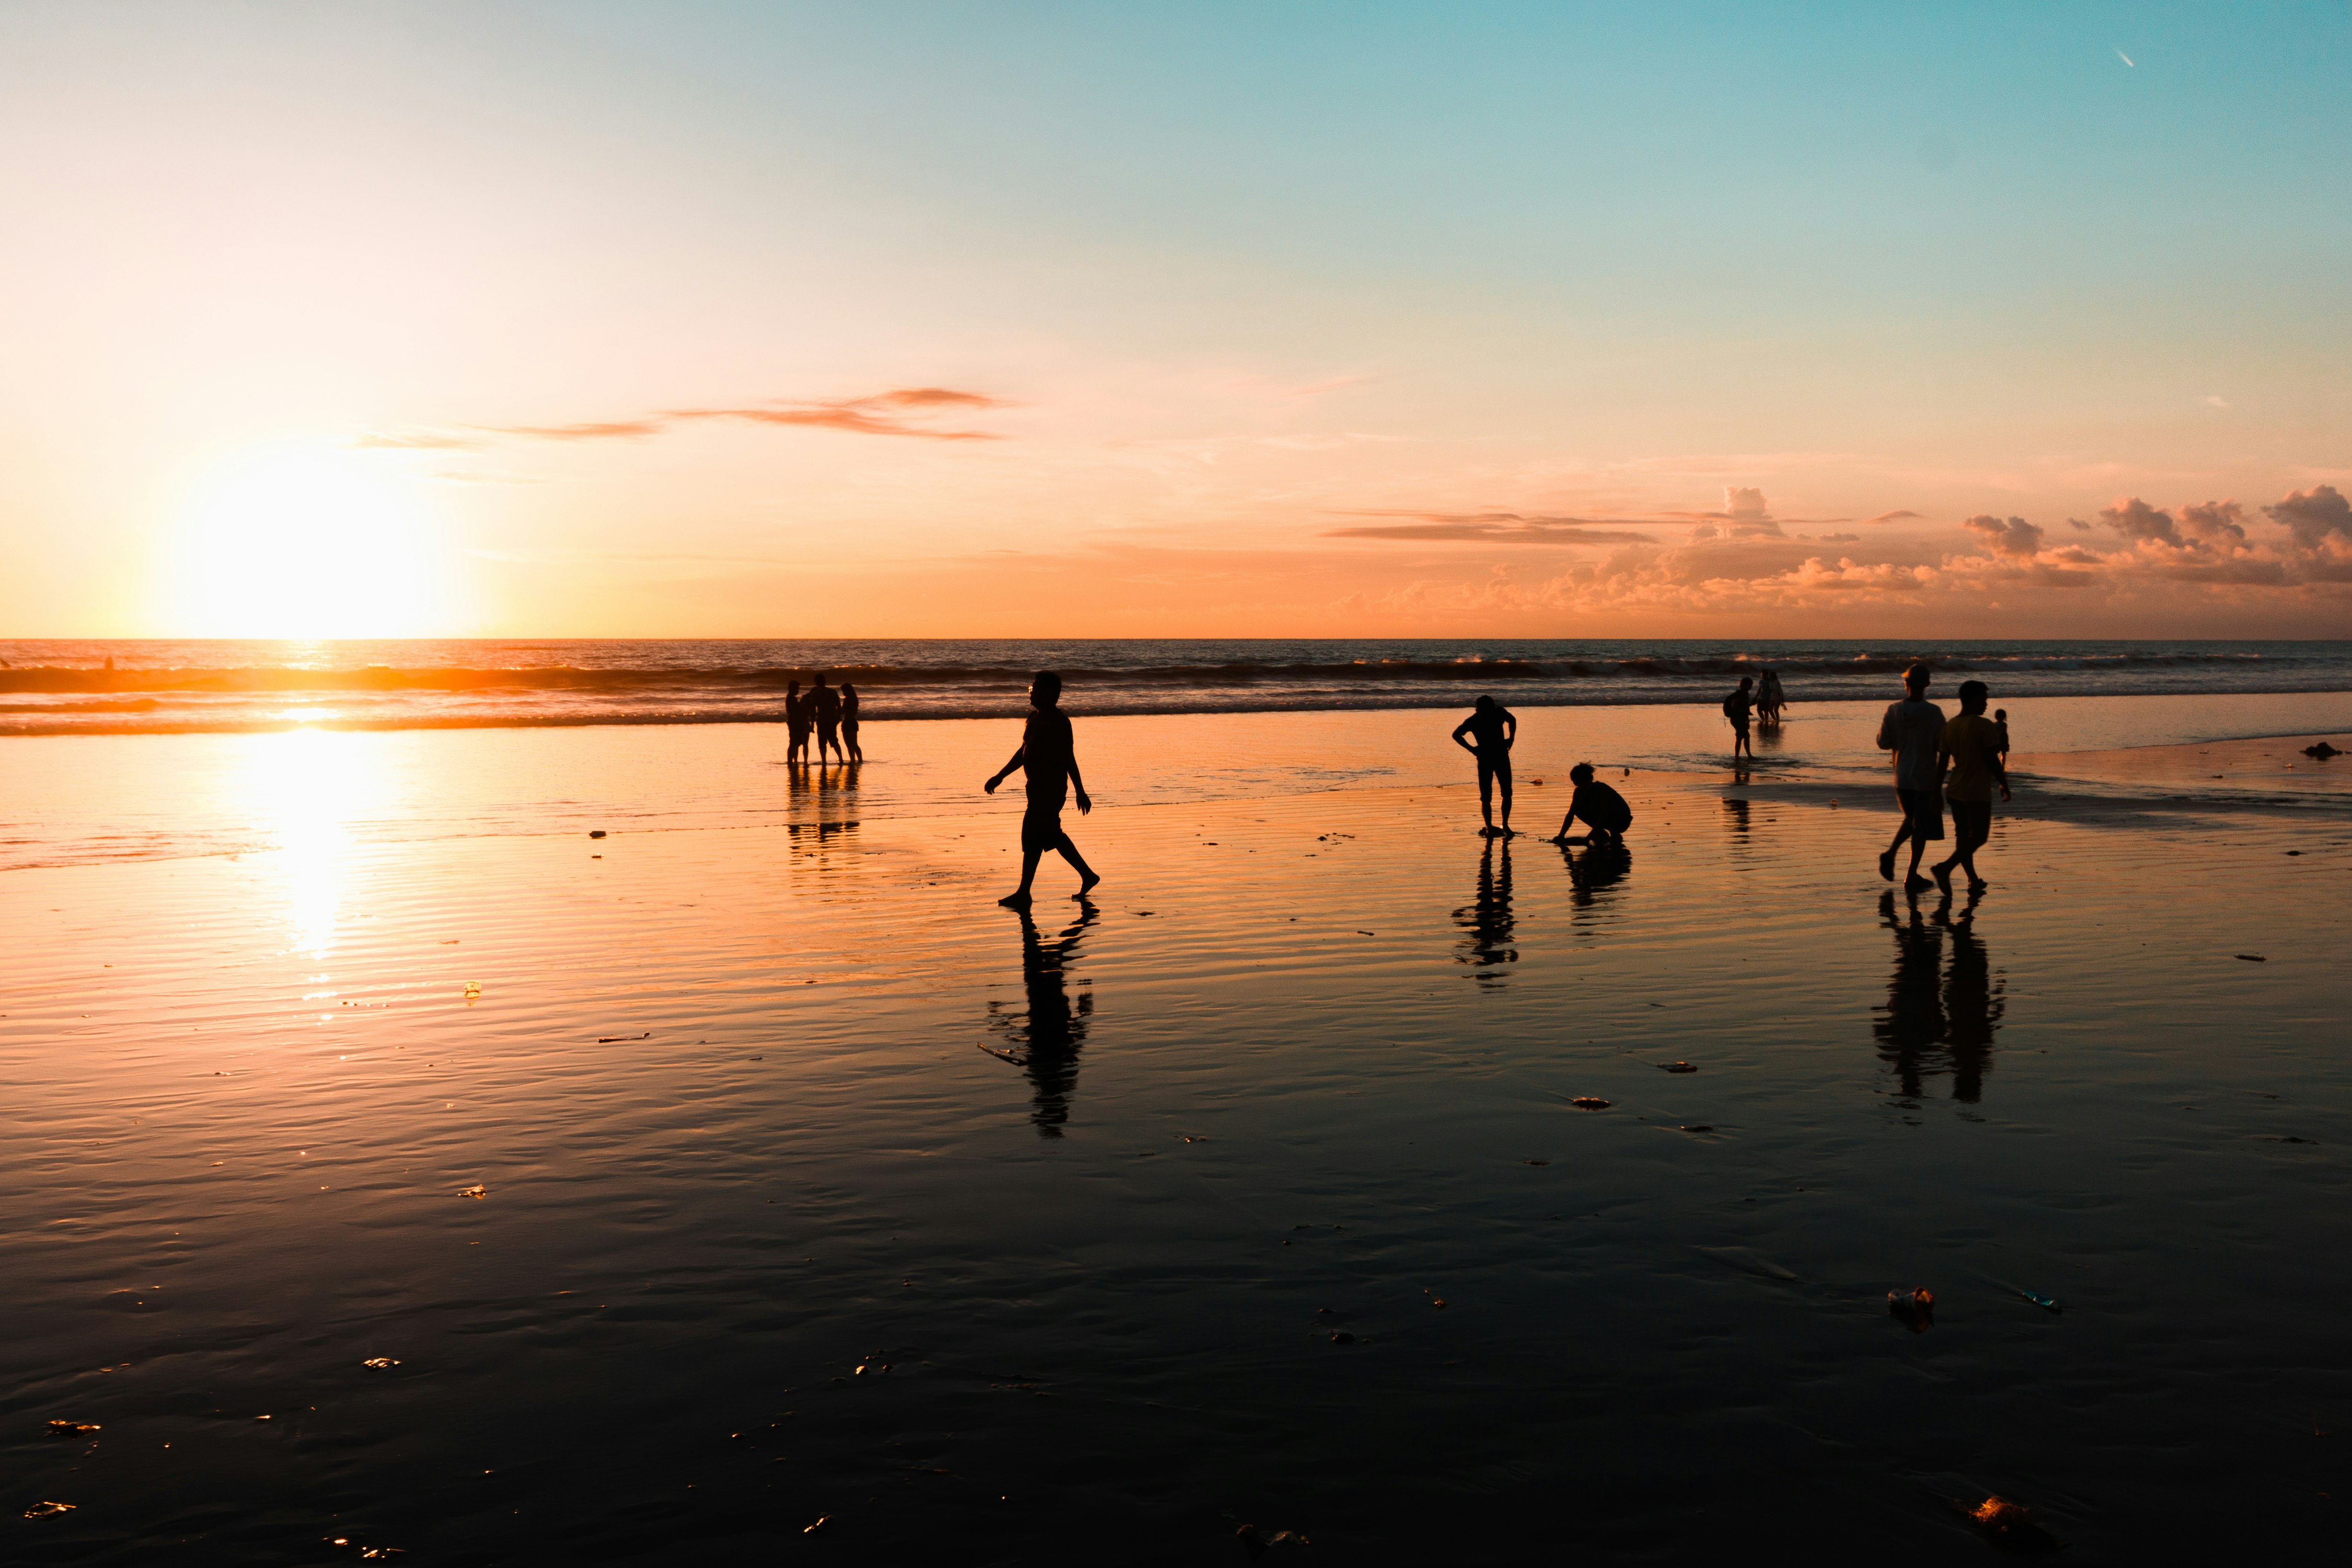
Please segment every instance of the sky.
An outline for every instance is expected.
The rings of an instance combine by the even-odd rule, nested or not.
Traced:
[[[2352,5],[905,5],[0,2],[0,636],[2341,637],[2352,624]]]

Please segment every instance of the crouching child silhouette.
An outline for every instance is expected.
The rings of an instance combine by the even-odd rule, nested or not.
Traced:
[[[1587,824],[1588,833],[1583,841],[1595,846],[1621,843],[1632,822],[1630,805],[1616,789],[1596,779],[1593,766],[1582,762],[1570,770],[1570,777],[1575,788],[1559,833],[1549,841],[1564,844],[1577,842],[1570,837],[1570,826],[1580,818]]]
[[[1076,899],[1082,900],[1102,879],[1086,862],[1061,826],[1060,813],[1066,795],[1073,791],[1081,814],[1090,813],[1091,804],[1075,759],[1071,721],[1057,709],[1062,679],[1052,671],[1041,671],[1035,677],[1030,692],[1034,710],[1026,721],[1023,742],[1003,768],[984,783],[985,793],[993,794],[1006,776],[1018,769],[1026,773],[1027,806],[1022,824],[1023,872],[1018,889],[998,901],[1004,907],[1025,910],[1030,906],[1032,886],[1041,856],[1049,849],[1058,851],[1082,877]]]

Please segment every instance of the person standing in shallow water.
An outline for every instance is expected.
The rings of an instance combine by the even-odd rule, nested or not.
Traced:
[[[844,760],[837,732],[842,709],[840,693],[827,685],[821,671],[814,677],[813,688],[807,698],[808,709],[815,723],[817,744],[817,763],[823,766],[828,746],[832,749],[836,761]]]
[[[1927,842],[1944,838],[1938,754],[1946,721],[1941,709],[1925,700],[1932,673],[1925,664],[1913,664],[1903,675],[1907,696],[1886,710],[1875,740],[1879,749],[1892,752],[1896,793],[1904,817],[1887,848],[1878,857],[1881,878],[1893,881],[1895,858],[1907,837],[1911,844],[1910,863],[1904,886],[1916,892],[1931,885],[1918,871]]]
[[[841,688],[841,738],[848,763],[863,762],[862,748],[859,742],[859,699],[854,685],[845,681]]]
[[[1743,753],[1752,762],[1753,755],[1750,728],[1754,701],[1751,691],[1754,678],[1742,676],[1738,689],[1724,700],[1721,709],[1735,731],[1734,760],[1736,765]]]
[[[1513,796],[1513,783],[1509,754],[1516,739],[1516,717],[1488,694],[1477,698],[1473,713],[1453,731],[1452,739],[1476,758],[1485,837],[1508,837]],[[1502,805],[1502,826],[1496,826],[1492,801],[1498,782]],[[1475,746],[1465,736],[1476,737]]]
[[[1961,713],[1942,728],[1937,763],[1939,784],[1951,810],[1955,844],[1953,855],[1931,868],[1936,880],[1947,896],[1952,891],[1950,877],[1955,865],[1966,870],[1972,893],[1989,886],[1977,873],[1972,854],[1990,838],[1992,790],[1997,786],[2004,803],[2012,798],[2002,758],[2007,747],[2006,725],[1984,717],[1990,693],[1982,680],[1967,680],[1958,688]]]
[[[1024,910],[1030,906],[1034,879],[1043,853],[1057,850],[1081,876],[1080,888],[1072,898],[1083,900],[1101,879],[1088,866],[1061,826],[1060,813],[1066,795],[1073,792],[1081,815],[1090,813],[1091,804],[1075,758],[1071,721],[1058,708],[1062,679],[1051,670],[1036,674],[1031,690],[1032,710],[1021,745],[1000,771],[985,782],[984,792],[992,795],[1006,776],[1017,770],[1026,772],[1027,807],[1022,824],[1023,872],[1019,888],[998,902],[1005,907]]]
[[[805,763],[810,729],[808,700],[801,692],[798,679],[789,680],[784,710],[788,731],[787,763]]]

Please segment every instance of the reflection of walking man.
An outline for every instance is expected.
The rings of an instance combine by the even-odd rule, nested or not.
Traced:
[[[1453,731],[1452,739],[1476,758],[1485,837],[1508,836],[1513,788],[1509,753],[1516,738],[1516,716],[1487,694],[1477,698],[1473,713]],[[1496,784],[1499,783],[1502,804],[1502,826],[1496,827],[1492,808]],[[1476,737],[1475,747],[1465,735]]]
[[[1057,709],[1062,681],[1055,672],[1042,671],[1034,678],[1031,692],[1033,706],[1022,743],[1003,769],[985,782],[984,790],[992,795],[1005,777],[1017,769],[1026,772],[1027,807],[1022,826],[1023,873],[1018,889],[998,901],[1008,908],[1025,909],[1030,905],[1032,885],[1040,858],[1047,849],[1057,850],[1081,876],[1080,889],[1073,897],[1082,900],[1100,879],[1086,862],[1062,827],[1059,815],[1066,794],[1074,788],[1080,813],[1089,813],[1092,805],[1076,762],[1071,721]]]
[[[1892,881],[1895,855],[1907,837],[1912,847],[1905,886],[1916,891],[1930,885],[1917,869],[1927,841],[1944,838],[1937,756],[1945,724],[1943,710],[1925,699],[1932,672],[1923,664],[1914,664],[1905,672],[1906,698],[1887,708],[1875,740],[1878,748],[1894,753],[1895,784],[1904,817],[1886,850],[1878,858],[1881,877]]]

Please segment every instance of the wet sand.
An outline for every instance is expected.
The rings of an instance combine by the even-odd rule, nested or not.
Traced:
[[[1494,1560],[1534,1542],[1643,1561],[1768,1540],[1826,1557],[1976,1562],[1988,1546],[1948,1500],[2011,1497],[2085,1556],[2335,1538],[2351,1384],[2339,1347],[2352,1102],[2342,971],[2352,818],[2344,790],[2190,789],[2187,752],[2017,759],[2039,786],[1998,817],[1982,900],[1906,898],[1875,877],[1892,803],[1829,770],[1635,772],[1627,855],[1476,838],[1475,792],[1455,781],[1113,805],[1066,821],[1108,879],[1087,913],[1049,862],[1032,925],[992,903],[1012,882],[1017,799],[868,811],[841,780],[715,826],[385,839],[294,789],[252,853],[26,868],[1,876],[0,1043],[16,1117],[4,1150],[5,1550],[11,1562],[314,1562],[396,1546],[411,1563],[706,1562],[723,1551],[997,1561],[1238,1561],[1237,1528],[1303,1532],[1319,1562]],[[1210,757],[1229,726],[1129,720],[1139,755]],[[1567,788],[1530,755],[1518,824],[1550,833]],[[1888,1290],[1933,1289],[1935,1326],[1916,1334],[1886,1312]],[[759,784],[680,767],[680,788],[757,792]],[[1010,749],[963,725],[952,761]]]

